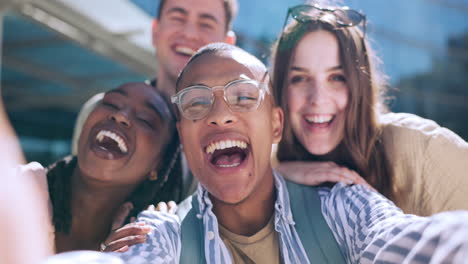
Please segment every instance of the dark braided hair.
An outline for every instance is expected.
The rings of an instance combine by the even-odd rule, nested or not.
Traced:
[[[174,110],[169,103],[169,99],[166,95],[159,93],[170,110],[170,119],[164,121],[170,123],[169,128],[171,137],[168,144],[164,148],[160,155],[161,159],[159,163],[158,174],[157,180],[152,181],[147,178],[134,190],[127,200],[133,203],[133,209],[128,216],[127,221],[151,204],[155,204],[161,201],[168,201],[172,200],[179,203],[182,199],[182,161],[180,141],[175,126],[175,119]],[[68,156],[54,163],[47,168],[47,177],[50,197],[53,209],[53,222],[56,232],[69,233],[71,228],[72,213],[71,206],[71,177],[77,165],[77,156]]]

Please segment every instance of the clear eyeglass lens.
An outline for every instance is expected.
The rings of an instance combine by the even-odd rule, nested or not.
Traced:
[[[238,111],[249,111],[253,109],[258,105],[260,97],[260,90],[257,84],[252,82],[239,82],[241,83],[236,83],[226,87],[225,94],[228,103],[233,110]]]
[[[213,96],[211,89],[204,87],[197,88],[192,88],[182,95],[180,100],[181,110],[186,117],[191,118],[196,118],[203,115],[209,111],[211,107]]]

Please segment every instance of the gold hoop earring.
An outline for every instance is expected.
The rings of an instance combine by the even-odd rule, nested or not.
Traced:
[[[154,181],[158,179],[158,175],[157,171],[154,170],[150,172],[150,174],[148,178],[150,181]]]

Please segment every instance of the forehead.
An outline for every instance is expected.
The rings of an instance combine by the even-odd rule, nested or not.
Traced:
[[[199,15],[209,15],[213,16],[218,19],[223,23],[225,19],[225,9],[223,0],[166,0],[161,11],[161,16],[164,17],[164,14],[174,8],[179,8],[184,10],[188,13],[193,13]]]
[[[224,85],[229,82],[241,78],[247,78],[259,81],[262,74],[253,63],[248,61],[248,58],[241,58],[245,55],[241,53],[229,53],[229,55],[224,54],[222,55],[214,53],[210,53],[198,58],[189,65],[187,67],[181,81],[180,89],[181,89],[194,84],[202,84],[210,86]]]
[[[152,90],[151,87],[147,86],[148,85],[137,83],[139,84],[127,84],[120,86],[119,87],[108,92],[106,93],[109,94],[120,94],[133,100],[144,100],[146,99],[151,100],[157,96],[158,96],[157,93]]]
[[[328,31],[322,30],[311,32],[304,35],[297,45],[294,51],[293,61],[297,63],[308,64],[314,63],[320,65],[324,65],[325,62],[337,63],[340,58],[339,45],[336,36],[332,33]]]
[[[136,84],[129,84],[123,85],[113,90],[109,91],[106,95],[118,94],[122,95],[115,98],[120,98],[129,102],[135,105],[135,106],[145,108],[156,113],[160,117],[164,120],[168,120],[171,119],[171,114],[168,106],[166,102],[161,95],[154,91],[153,88],[145,84],[140,83]]]

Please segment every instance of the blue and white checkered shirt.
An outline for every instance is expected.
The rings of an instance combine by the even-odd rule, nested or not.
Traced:
[[[347,186],[339,182],[332,188],[319,188],[319,195],[321,202],[321,211],[342,251],[347,263],[465,263],[468,258],[468,212],[462,211],[441,213],[428,218],[405,214],[390,201],[381,195],[361,185]],[[178,263],[181,249],[180,226],[175,217],[152,211],[143,211],[138,220],[147,222],[155,228],[145,243],[133,246],[126,252],[119,256],[127,263],[137,264],[142,263]],[[310,263],[295,228],[289,202],[289,196],[284,178],[274,172],[277,197],[275,205],[275,229],[281,234],[279,241],[284,263]],[[232,263],[230,254],[219,235],[217,219],[212,210],[212,204],[206,190],[199,184],[198,191],[198,199],[201,213],[199,217],[203,219],[205,230],[205,255],[207,264],[224,263]]]

